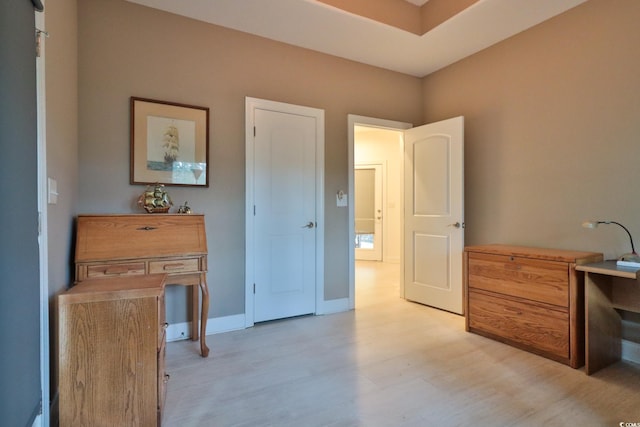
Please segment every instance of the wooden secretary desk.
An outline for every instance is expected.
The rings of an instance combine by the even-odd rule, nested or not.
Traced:
[[[207,248],[204,215],[196,214],[115,214],[113,215],[78,215],[77,220],[77,232],[75,257],[76,281],[81,282],[87,279],[115,277],[124,277],[162,273],[167,275],[166,284],[192,286],[193,303],[191,333],[193,340],[200,339],[201,357],[207,357],[209,352],[205,339],[209,300],[209,294],[206,280],[207,264]],[[202,295],[201,307],[198,307],[198,287]],[[199,333],[197,319],[199,308],[201,315]]]

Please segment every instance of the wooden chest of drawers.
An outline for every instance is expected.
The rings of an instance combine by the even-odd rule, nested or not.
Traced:
[[[584,364],[584,292],[583,275],[575,270],[575,265],[601,261],[603,255],[598,253],[534,248],[504,245],[467,246],[464,253],[466,312],[466,330],[486,336],[578,368]]]
[[[166,391],[165,354],[166,343],[165,328],[164,285],[166,274],[104,279],[89,279],[77,285],[58,297],[59,315],[59,402],[60,426],[154,426],[160,424]]]

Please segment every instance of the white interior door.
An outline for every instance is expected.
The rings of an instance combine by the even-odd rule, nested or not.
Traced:
[[[251,254],[248,258],[248,278],[253,280],[253,295],[246,296],[253,299],[253,320],[257,322],[308,314],[316,312],[316,269],[317,209],[316,197],[317,187],[316,153],[319,123],[318,116],[258,107],[251,111],[254,126],[252,139],[246,148],[251,151],[253,173],[251,185],[253,200],[247,220],[252,223],[248,233],[252,239],[248,244]]]
[[[368,260],[381,261],[383,244],[382,236],[383,214],[383,169],[381,164],[360,164],[355,166],[355,189],[354,193],[355,211],[355,257],[359,260]]]
[[[463,315],[463,288],[462,255],[464,248],[463,185],[463,148],[464,120],[462,116],[410,129],[405,131],[405,184],[404,253],[404,290],[406,299]]]

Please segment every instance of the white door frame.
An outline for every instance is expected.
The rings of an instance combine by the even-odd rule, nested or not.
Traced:
[[[353,201],[354,187],[354,169],[355,165],[354,156],[354,145],[355,141],[354,126],[359,125],[402,131],[413,127],[412,123],[401,122],[356,115],[350,114],[348,116],[348,194],[352,194],[351,198]],[[348,210],[348,227],[349,247],[348,251],[349,263],[349,309],[355,309],[355,248],[353,243],[355,240],[355,226],[354,222],[355,216],[354,203],[349,203]],[[405,204],[401,193],[401,207]],[[401,288],[400,294],[404,296],[404,291],[401,284]],[[402,139],[401,146],[402,151],[404,151],[404,143]],[[403,176],[403,167],[401,163],[401,176]],[[405,282],[401,279],[400,284]],[[401,249],[404,244],[401,243]]]
[[[40,312],[40,363],[41,385],[41,414],[36,418],[34,425],[45,427],[50,426],[50,355],[49,322],[48,252],[47,201],[48,187],[47,183],[46,152],[46,121],[45,46],[45,37],[40,37],[40,57],[36,58],[37,123],[37,150],[39,230],[38,237],[39,250]],[[45,27],[45,11],[35,13],[35,19],[36,29],[44,31]]]
[[[316,230],[315,285],[316,291],[316,315],[324,314],[324,191],[324,110],[255,98],[245,97],[245,146],[246,150],[245,209],[245,245],[246,249],[245,266],[245,327],[252,327],[254,323],[254,311],[255,301],[254,294],[255,272],[254,268],[255,262],[253,208],[255,188],[253,184],[255,175],[254,164],[253,140],[254,126],[254,109],[266,109],[286,113],[303,115],[316,117],[318,125],[316,131],[316,217],[317,221]]]

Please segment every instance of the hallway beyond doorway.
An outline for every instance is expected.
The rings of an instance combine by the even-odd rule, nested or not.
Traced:
[[[355,262],[355,281],[356,303],[356,310],[361,308],[374,306],[380,304],[386,304],[391,298],[400,298],[399,290],[400,286],[400,264],[396,263],[373,261],[361,261],[359,260]]]

